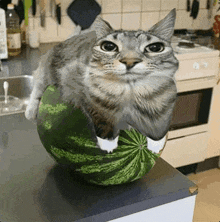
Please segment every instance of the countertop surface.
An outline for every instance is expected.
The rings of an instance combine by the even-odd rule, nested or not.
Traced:
[[[40,58],[43,54],[45,54],[50,48],[59,43],[43,43],[45,44],[41,44],[39,48],[33,49],[28,46],[26,46],[22,47],[22,49],[21,53],[17,56],[2,60],[3,67],[3,71],[1,72],[0,73],[0,78],[3,77],[8,77],[24,75],[32,75],[32,71],[37,69]]]
[[[195,184],[177,170],[160,158],[157,160],[156,164],[150,172],[141,179],[134,182],[122,185],[112,186],[100,186],[89,184],[80,178],[55,163],[55,161],[51,158],[42,145],[37,134],[36,125],[25,119],[23,114],[5,116],[0,118],[0,195],[0,221],[5,222],[19,222],[32,221],[41,222],[60,221],[64,222],[75,221],[107,221],[154,207],[191,196],[197,194],[197,190]],[[190,191],[192,187],[193,192]]]

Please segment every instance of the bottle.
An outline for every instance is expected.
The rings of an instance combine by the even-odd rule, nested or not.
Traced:
[[[7,8],[6,17],[7,36],[8,54],[10,56],[15,56],[21,53],[21,31],[19,21],[19,17],[16,13],[14,9],[14,5],[12,4],[8,4]]]
[[[0,59],[6,59],[8,58],[7,41],[6,27],[5,10],[1,8],[0,9]]]

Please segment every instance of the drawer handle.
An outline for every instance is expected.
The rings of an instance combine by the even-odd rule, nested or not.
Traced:
[[[197,70],[200,69],[200,64],[197,62],[196,61],[193,65],[193,68]]]

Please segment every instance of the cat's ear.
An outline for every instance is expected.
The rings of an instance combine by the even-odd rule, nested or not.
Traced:
[[[167,16],[152,27],[147,31],[159,37],[168,41],[170,41],[171,38],[173,34],[175,24],[176,14],[176,9],[173,9]]]
[[[113,29],[109,23],[101,18],[100,16],[97,16],[95,20],[89,29],[95,31],[98,39],[107,35],[113,31]]]

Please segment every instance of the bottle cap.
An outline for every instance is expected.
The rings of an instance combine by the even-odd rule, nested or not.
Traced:
[[[7,7],[7,9],[14,9],[14,4],[8,4]]]

